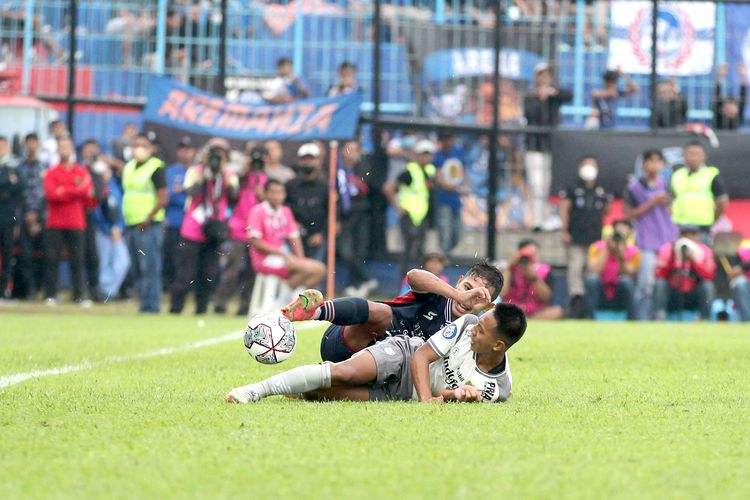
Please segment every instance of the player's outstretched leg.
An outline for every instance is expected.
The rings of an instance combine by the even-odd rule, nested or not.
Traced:
[[[240,403],[256,402],[263,398],[274,395],[291,394],[299,394],[318,389],[331,388],[331,364],[321,364],[319,365],[307,365],[298,367],[276,375],[257,383],[236,388],[224,397],[227,402]]]
[[[226,402],[239,403],[245,403],[256,402],[268,396],[288,394],[310,394],[310,399],[328,399],[367,400],[369,393],[366,386],[377,379],[377,367],[374,357],[369,353],[363,353],[344,362],[335,364],[329,363],[301,366],[276,375],[257,383],[233,389],[225,398]]]
[[[320,291],[313,289],[308,289],[303,292],[292,302],[281,309],[281,313],[291,321],[302,321],[314,319],[317,312],[320,307],[324,302],[323,296]]]

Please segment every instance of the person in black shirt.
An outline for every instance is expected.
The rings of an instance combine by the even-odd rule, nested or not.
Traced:
[[[673,128],[681,126],[685,124],[687,119],[687,99],[681,93],[676,81],[673,79],[658,81],[657,88],[657,100],[656,107],[653,111],[656,115],[656,123],[658,128]]]
[[[18,212],[22,204],[23,183],[18,175],[15,163],[10,153],[10,147],[6,137],[0,135],[0,245],[2,252],[0,259],[0,298],[10,298],[9,283],[13,266],[12,252],[14,243],[14,235]]]
[[[322,175],[322,161],[320,148],[315,143],[305,143],[298,149],[298,166],[299,176],[291,180],[286,184],[287,196],[286,203],[291,209],[295,218],[298,223],[306,257],[325,262],[326,254],[326,240],[328,204],[328,186]]]
[[[44,268],[42,255],[43,249],[46,203],[43,187],[43,177],[47,167],[39,158],[41,147],[37,134],[31,133],[25,137],[24,144],[25,155],[18,166],[18,174],[24,185],[22,209],[22,225],[20,239],[21,251],[18,263],[19,272],[14,285],[14,294],[33,299],[42,282]]]
[[[532,223],[534,227],[540,226],[547,217],[548,200],[551,182],[552,159],[549,135],[528,134],[526,138],[525,168],[531,195]],[[524,99],[524,115],[529,126],[558,126],[560,119],[560,108],[562,104],[572,99],[572,93],[566,89],[559,89],[554,86],[550,67],[545,63],[540,63],[534,69],[534,88],[528,92]]]
[[[609,212],[613,196],[605,191],[596,181],[598,174],[598,163],[595,157],[587,156],[580,161],[578,168],[579,180],[569,188],[560,192],[561,203],[560,212],[562,227],[562,239],[568,250],[568,265],[567,276],[569,292],[571,297],[569,317],[582,317],[584,313],[584,288],[583,273],[586,262],[588,247],[601,238],[603,219]]]
[[[735,130],[744,124],[744,113],[747,101],[747,90],[748,84],[747,71],[745,65],[741,64],[737,66],[736,70],[740,80],[740,90],[739,99],[729,96],[722,96],[723,91],[721,81],[726,77],[728,70],[727,64],[722,64],[717,71],[717,77],[714,94],[713,107],[714,118],[713,123],[713,128],[724,130]]]

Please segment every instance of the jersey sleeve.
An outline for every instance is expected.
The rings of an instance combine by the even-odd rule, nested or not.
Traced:
[[[427,342],[436,354],[441,357],[446,356],[468,328],[480,322],[477,317],[473,315],[466,315],[447,325],[429,338]]]
[[[263,232],[263,227],[264,211],[262,205],[256,205],[250,212],[248,218],[248,234],[250,238],[257,238],[262,239],[264,235]]]

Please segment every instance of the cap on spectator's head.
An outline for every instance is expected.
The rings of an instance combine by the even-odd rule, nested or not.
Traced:
[[[433,142],[429,140],[424,139],[417,142],[414,147],[414,152],[418,154],[428,153],[431,154],[435,154],[436,148]]]
[[[215,149],[216,148],[221,149],[227,153],[229,153],[230,149],[231,149],[230,145],[226,139],[218,137],[213,137],[215,138],[210,139],[206,145],[207,150]]]
[[[298,150],[297,154],[299,158],[307,156],[311,156],[317,158],[321,155],[320,149],[317,144],[310,142],[311,143],[306,143],[301,146]]]
[[[700,233],[700,228],[698,225],[692,224],[684,224],[680,225],[680,232],[682,235],[689,234],[696,234]]]
[[[178,148],[192,148],[193,146],[193,142],[190,136],[183,136],[180,140],[178,144]]]
[[[535,75],[542,72],[549,71],[551,70],[550,65],[546,62],[543,61],[535,65],[533,71],[534,75]]]

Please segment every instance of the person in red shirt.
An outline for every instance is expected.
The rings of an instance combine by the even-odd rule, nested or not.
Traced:
[[[658,253],[655,275],[654,303],[657,321],[666,319],[667,311],[700,310],[701,319],[707,320],[710,316],[711,307],[716,295],[714,281],[716,266],[712,250],[700,240],[699,226],[685,225],[681,228],[681,236],[676,242],[663,244]]]
[[[93,195],[93,183],[87,169],[73,161],[75,148],[71,139],[67,137],[58,140],[58,151],[61,162],[46,173],[43,184],[45,196],[48,205],[45,238],[45,303],[50,306],[56,305],[58,267],[61,249],[64,244],[68,251],[72,275],[73,300],[80,303],[83,299],[83,273],[84,245],[86,224],[85,211],[89,200]]]

